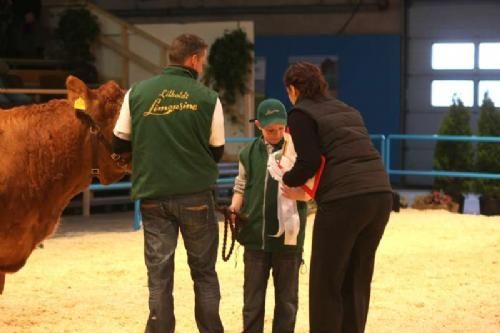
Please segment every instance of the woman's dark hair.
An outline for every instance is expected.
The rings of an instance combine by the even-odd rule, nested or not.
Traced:
[[[189,57],[195,54],[201,54],[202,51],[208,47],[205,41],[201,38],[195,35],[189,34],[184,34],[175,38],[172,42],[169,49],[169,59],[171,63],[176,64],[182,64]]]
[[[328,85],[323,75],[318,67],[310,63],[304,62],[297,62],[289,66],[284,75],[283,79],[285,87],[292,85],[299,90],[301,96],[311,99],[316,99],[321,97],[325,97],[328,93]]]

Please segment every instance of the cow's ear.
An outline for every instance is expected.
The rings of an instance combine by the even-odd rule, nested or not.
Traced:
[[[84,104],[87,103],[89,99],[88,96],[89,91],[85,83],[76,77],[71,75],[69,75],[66,80],[66,84],[67,92],[68,96],[67,97],[71,105],[74,105],[76,101],[80,101],[84,100]],[[78,102],[76,103],[82,103]]]
[[[114,81],[110,80],[99,87],[98,91],[100,96],[104,96],[106,98],[110,100],[114,100],[118,99],[123,96],[124,92],[122,88]]]

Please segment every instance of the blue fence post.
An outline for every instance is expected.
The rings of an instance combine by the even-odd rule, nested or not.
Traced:
[[[386,148],[385,152],[386,154],[385,159],[385,165],[387,173],[390,174],[390,169],[391,171],[390,165],[391,147],[392,136],[391,134],[387,136],[386,144]]]
[[[135,200],[134,205],[134,221],[133,228],[134,230],[138,230],[141,228],[142,220],[142,216],[140,210],[140,200]]]
[[[386,145],[385,140],[386,142],[386,137],[384,135],[380,135],[381,145],[380,143],[381,151],[380,151],[382,160],[385,164],[386,158]]]
[[[385,140],[386,142],[386,138],[384,135],[378,134],[371,134],[369,136],[372,141],[375,140],[380,140],[379,146],[379,150],[383,164],[384,163],[385,165],[386,161],[386,149],[385,144],[386,146]]]

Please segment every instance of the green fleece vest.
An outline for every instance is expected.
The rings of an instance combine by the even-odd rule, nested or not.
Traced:
[[[132,122],[132,143],[133,147],[132,162],[132,190],[131,195],[133,199],[162,199],[173,195],[193,193],[207,190],[215,183],[218,176],[217,164],[212,157],[209,147],[213,114],[217,98],[217,94],[197,81],[191,72],[183,67],[172,66],[165,69],[163,73],[152,78],[138,83],[131,90],[129,99]]]
[[[240,160],[245,169],[246,175],[246,182],[244,196],[244,202],[241,213],[247,216],[249,221],[241,230],[237,239],[239,243],[250,249],[258,249],[271,252],[302,252],[305,234],[305,226],[307,210],[307,206],[305,202],[298,202],[298,208],[300,220],[300,228],[296,246],[284,245],[284,235],[277,238],[269,236],[276,234],[279,227],[279,223],[277,215],[277,200],[278,182],[273,179],[267,171],[267,165],[268,155],[265,143],[262,138],[258,138],[240,151]]]

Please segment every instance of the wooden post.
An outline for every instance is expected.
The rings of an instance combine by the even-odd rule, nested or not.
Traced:
[[[83,190],[82,207],[82,214],[87,217],[90,216],[90,212],[91,200],[92,194],[89,188],[87,188],[84,192]]]
[[[245,109],[244,118],[245,125],[244,132],[245,137],[251,137],[255,135],[254,128],[255,130],[254,124],[250,123],[250,119],[252,119],[254,114],[255,104],[255,84],[253,64],[248,79],[247,83],[248,91],[244,97],[244,105]]]
[[[127,57],[122,57],[122,86],[126,88],[130,87],[129,86],[130,80],[130,65],[129,58]],[[128,51],[129,49],[129,41],[128,26],[126,25],[122,25],[121,33],[123,50]]]

